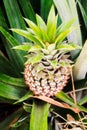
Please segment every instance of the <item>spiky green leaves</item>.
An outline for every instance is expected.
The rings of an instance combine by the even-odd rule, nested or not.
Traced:
[[[40,16],[36,14],[36,18],[37,24],[36,24],[28,19],[26,18],[24,18],[24,19],[29,27],[30,28],[25,28],[28,30],[13,29],[11,30],[25,37],[35,44],[37,44],[42,47],[45,48],[47,46],[46,42],[47,43],[49,44],[47,45],[54,43],[58,45],[60,43],[66,38],[68,34],[72,32],[72,31],[76,28],[72,27],[72,25],[74,22],[74,20],[73,19],[60,25],[58,28],[57,25],[58,13],[56,16],[55,11],[53,4],[52,6],[49,13],[47,21],[47,25]]]
[[[18,46],[13,48],[17,49],[24,50],[29,52],[30,58],[28,55],[28,63],[32,63],[33,64],[39,62],[48,55],[54,55],[52,54],[56,51],[55,50],[59,53],[60,51],[64,52],[65,50],[65,53],[71,51],[71,50],[80,49],[80,47],[78,47],[73,44],[65,42],[64,41],[69,34],[70,33],[76,28],[72,26],[74,22],[74,19],[71,20],[67,22],[62,23],[59,27],[57,27],[57,23],[58,15],[55,14],[55,10],[53,4],[52,6],[49,13],[47,21],[47,25],[40,16],[36,14],[36,18],[37,24],[36,24],[28,19],[26,18],[24,18],[24,19],[29,27],[30,28],[26,28],[26,30],[16,29],[12,29],[12,31],[21,35],[28,39],[30,43],[28,44],[22,45],[18,47]],[[55,62],[57,61],[50,61],[51,64],[55,67],[57,63]],[[29,44],[32,43],[34,44]]]
[[[55,15],[55,13],[54,6],[52,6],[48,16],[47,23],[47,33],[50,40],[50,44],[51,42],[54,43],[56,34],[57,23],[58,15]]]

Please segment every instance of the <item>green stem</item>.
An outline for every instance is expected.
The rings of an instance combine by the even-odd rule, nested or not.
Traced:
[[[39,100],[35,100],[33,104],[31,115],[30,124],[30,129],[28,130],[47,130],[48,128],[47,118],[48,116],[50,104],[47,103]]]

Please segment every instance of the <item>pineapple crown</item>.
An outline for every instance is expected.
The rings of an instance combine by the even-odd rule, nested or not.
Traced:
[[[57,27],[58,13],[56,16],[55,11],[55,9],[53,5],[52,5],[47,19],[47,23],[45,23],[41,17],[37,14],[36,15],[36,19],[37,23],[36,24],[30,20],[26,18],[24,18],[29,27],[30,28],[26,28],[26,30],[18,29],[10,29],[14,32],[23,36],[28,39],[29,39],[29,43],[25,43],[21,45],[13,47],[15,48],[13,49],[25,50],[23,51],[28,51],[28,53],[33,53],[32,58],[33,56],[33,60],[30,55],[30,58],[29,55],[27,56],[29,60],[26,62],[35,63],[36,63],[42,60],[44,56],[44,55],[49,54],[53,51],[51,50],[57,50],[62,53],[65,53],[71,51],[71,50],[80,49],[80,47],[75,45],[73,42],[69,43],[66,42],[68,41],[64,41],[69,34],[77,27],[72,26],[74,22],[74,19],[72,19],[67,22],[62,23],[61,25]],[[35,52],[35,56],[34,54]]]

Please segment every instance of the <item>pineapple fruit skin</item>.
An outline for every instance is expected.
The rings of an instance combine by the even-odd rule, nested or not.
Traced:
[[[39,96],[43,96],[52,97],[54,96],[59,92],[65,87],[67,83],[69,78],[70,78],[70,73],[71,69],[70,65],[64,66],[59,66],[61,65],[56,66],[55,70],[50,64],[49,66],[49,63],[47,61],[43,60],[41,60],[46,62],[42,62],[35,64],[31,65],[33,64],[26,64],[25,66],[24,73],[25,83],[29,88],[32,92],[33,90],[34,95]],[[65,61],[63,60],[67,61],[65,60],[69,61],[68,60],[66,57],[68,56],[63,55],[60,60],[60,61],[58,61],[59,63],[61,60]],[[43,66],[44,69],[39,71],[38,71],[37,67],[41,67],[39,66]]]

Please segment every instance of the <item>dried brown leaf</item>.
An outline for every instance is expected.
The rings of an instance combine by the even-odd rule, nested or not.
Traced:
[[[33,96],[33,97],[44,101],[56,106],[61,107],[67,109],[69,109],[75,112],[75,113],[79,113],[81,111],[77,108],[74,108],[69,105],[65,103],[61,103],[51,98],[44,96]]]

